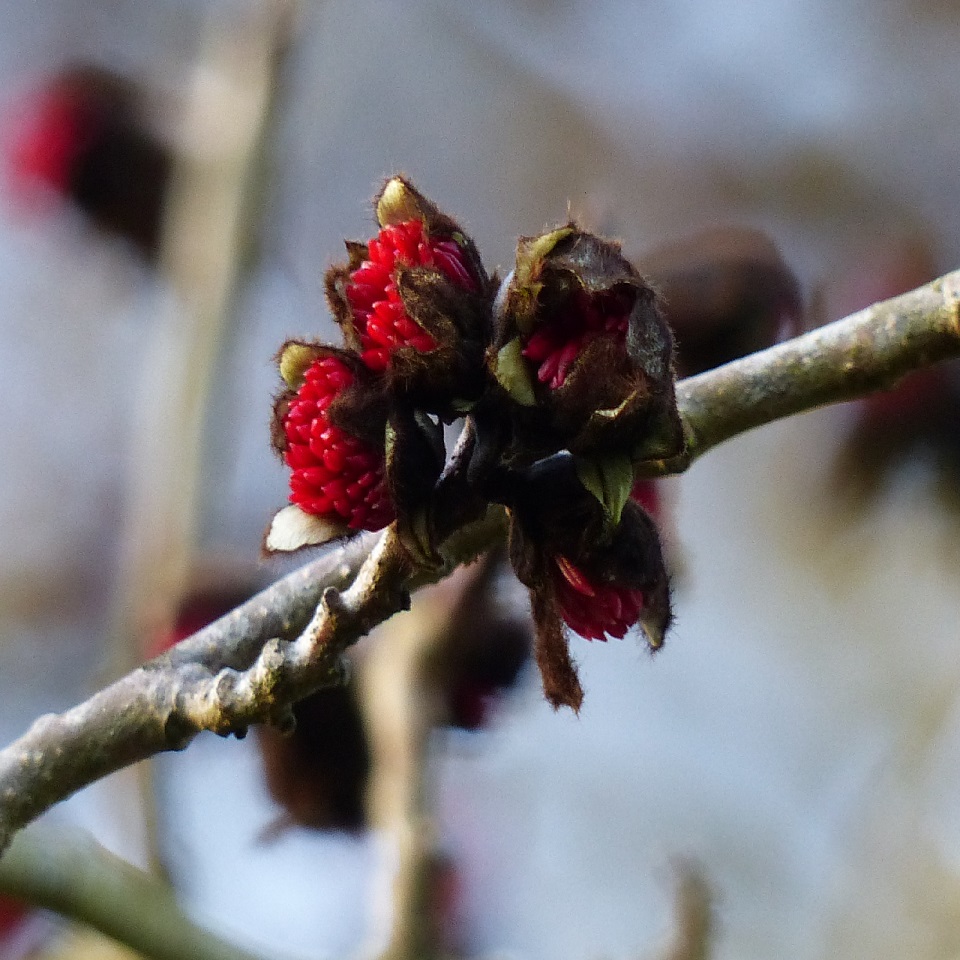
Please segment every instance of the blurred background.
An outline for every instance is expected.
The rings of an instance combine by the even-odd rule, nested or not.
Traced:
[[[953,3],[924,0],[714,2],[659,6],[615,0],[494,0],[472,5],[430,0],[46,0],[2,2],[0,38],[0,291],[0,736],[11,741],[40,713],[63,709],[296,565],[257,559],[262,529],[286,497],[286,473],[268,449],[269,404],[277,383],[272,355],[287,336],[334,336],[323,298],[322,271],[373,229],[369,200],[384,177],[400,170],[471,232],[489,267],[511,268],[515,240],[572,216],[613,237],[668,285],[689,270],[705,284],[677,337],[694,352],[700,327],[723,313],[710,284],[741,276],[730,320],[697,369],[926,282],[960,262],[960,14]],[[587,693],[580,717],[551,711],[525,658],[524,597],[491,567],[471,659],[432,683],[447,692],[416,753],[431,839],[427,904],[437,949],[462,955],[563,959],[667,956],[685,911],[674,890],[693,875],[709,890],[713,958],[950,958],[960,955],[960,514],[960,377],[948,366],[871,401],[819,411],[739,437],[657,488],[658,513],[675,571],[676,625],[663,652],[651,659],[638,640],[573,644]],[[191,915],[229,939],[276,958],[370,957],[391,943],[398,857],[390,805],[362,799],[390,754],[391,715],[371,718],[369,705],[406,675],[377,646],[403,652],[408,636],[457,634],[469,584],[463,579],[426,599],[358,653],[357,688],[316,708],[316,743],[202,738],[187,751],[108,779],[51,813],[171,881]],[[9,906],[0,923],[0,956],[105,954],[108,945]],[[716,230],[763,231],[798,279],[788,311],[753,302],[774,253],[723,260]]]

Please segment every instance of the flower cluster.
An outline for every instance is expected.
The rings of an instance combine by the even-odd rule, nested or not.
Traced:
[[[328,300],[345,337],[343,348],[294,340],[283,345],[277,357],[285,387],[274,404],[273,447],[291,470],[290,505],[275,516],[264,542],[266,552],[287,551],[321,543],[360,530],[378,530],[399,519],[416,555],[414,524],[443,467],[442,442],[429,414],[451,420],[451,406],[469,402],[480,390],[482,359],[475,359],[473,372],[463,360],[451,361],[465,339],[483,340],[483,331],[473,330],[490,311],[491,284],[472,245],[457,225],[442,214],[402,178],[392,178],[375,201],[379,233],[365,244],[347,242],[349,263],[331,268],[326,279]]]
[[[671,616],[667,578],[656,526],[640,504],[643,486],[635,486],[635,472],[645,461],[666,459],[682,453],[683,437],[674,397],[673,340],[653,290],[613,244],[570,224],[519,242],[515,268],[501,285],[487,275],[474,245],[461,228],[399,176],[388,180],[375,202],[378,233],[366,243],[347,242],[348,261],[326,274],[327,299],[343,334],[343,346],[289,340],[277,354],[284,387],[274,404],[273,446],[290,469],[290,504],[276,514],[263,543],[267,552],[292,550],[395,523],[400,542],[418,565],[436,562],[444,538],[495,502],[505,506],[510,520],[510,556],[517,575],[530,590],[536,628],[536,654],[550,702],[578,708],[582,696],[563,625],[588,639],[620,638],[639,623],[651,647],[659,647]],[[465,415],[470,422],[452,459],[447,463],[443,426]]]
[[[428,239],[422,221],[412,220],[384,227],[367,246],[367,258],[355,270],[351,270],[345,290],[351,313],[363,351],[363,360],[372,369],[383,372],[389,365],[391,355],[397,347],[410,346],[423,353],[435,350],[438,344],[428,331],[411,320],[398,291],[395,273],[398,267],[421,267],[440,271],[455,285],[472,292],[477,291],[477,281],[470,273],[455,240]]]

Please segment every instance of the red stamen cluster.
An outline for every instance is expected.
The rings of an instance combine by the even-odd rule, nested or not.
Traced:
[[[339,392],[353,383],[353,374],[342,360],[334,356],[318,358],[307,370],[304,383],[290,403],[283,424],[286,439],[285,462],[292,468],[290,501],[308,513],[342,521],[351,529],[379,530],[394,520],[394,510],[385,485],[383,452],[338,428],[328,420],[326,411]]]
[[[537,377],[541,383],[548,383],[550,389],[556,389],[564,384],[570,368],[580,354],[589,343],[600,336],[613,337],[620,344],[625,342],[632,305],[628,297],[614,292],[592,295],[582,289],[567,299],[562,309],[541,325],[528,341],[522,352],[525,357],[538,366]]]
[[[558,555],[555,559],[554,585],[562,619],[572,630],[586,639],[606,640],[608,635],[620,639],[638,621],[645,604],[645,596],[641,590],[612,584],[597,583],[589,578],[565,557]]]
[[[412,220],[382,228],[377,237],[368,242],[368,257],[351,275],[345,291],[359,334],[363,361],[375,372],[387,369],[392,352],[400,347],[411,346],[422,352],[433,350],[437,345],[433,337],[409,317],[399,295],[395,280],[395,271],[398,266],[435,268],[460,287],[476,293],[477,283],[468,268],[461,249],[454,240],[435,240],[427,238],[422,221]]]

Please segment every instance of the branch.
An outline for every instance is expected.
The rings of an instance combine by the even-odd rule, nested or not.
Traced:
[[[183,749],[202,728],[240,736],[253,722],[287,723],[292,702],[341,677],[340,655],[347,646],[407,604],[409,589],[447,574],[457,564],[471,560],[503,536],[503,513],[492,508],[484,520],[459,532],[444,546],[445,564],[438,571],[412,571],[391,529],[377,538],[359,538],[286,577],[243,606],[64,714],[43,717],[20,739],[0,752],[0,852],[8,845],[14,833],[61,799],[109,773],[161,751]],[[678,384],[678,402],[688,437],[687,452],[680,462],[654,465],[651,473],[681,472],[698,456],[736,434],[791,414],[888,387],[909,370],[960,355],[960,270],[908,294],[877,305],[807,335]]]
[[[389,838],[398,855],[389,872],[392,907],[389,939],[378,960],[435,960],[446,955],[443,932],[437,908],[438,869],[443,869],[444,856],[438,848],[438,832],[435,814],[432,751],[436,729],[450,723],[448,698],[458,650],[471,643],[471,625],[483,621],[492,627],[490,599],[498,566],[487,560],[455,573],[440,587],[417,595],[409,617],[393,619],[377,642],[366,651],[358,669],[360,704],[371,750],[371,774],[367,789],[367,805],[371,826]]]
[[[0,890],[84,923],[128,946],[150,960],[257,960],[255,955],[223,941],[194,924],[183,912],[170,888],[112,854],[90,839],[60,830],[39,830],[35,828],[21,834],[0,861]]]
[[[677,865],[678,881],[675,897],[675,927],[670,943],[657,955],[660,960],[709,960],[716,937],[712,890],[699,864],[686,860]]]
[[[849,400],[892,386],[908,372],[960,355],[960,271],[955,271],[911,292],[877,304],[787,342],[682,381],[677,387],[678,404],[688,438],[689,463],[724,441],[756,427],[825,405]]]

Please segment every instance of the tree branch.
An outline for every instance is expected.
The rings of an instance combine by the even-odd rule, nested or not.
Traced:
[[[503,512],[492,508],[484,520],[457,533],[445,546],[442,570],[413,572],[392,532],[357,539],[286,577],[222,619],[63,714],[41,717],[22,738],[0,752],[0,853],[17,831],[58,801],[109,773],[161,751],[183,749],[201,729],[242,735],[253,722],[288,723],[291,703],[341,676],[340,655],[347,646],[408,603],[408,589],[442,576],[459,563],[467,562],[503,536]],[[791,414],[888,387],[909,370],[960,355],[960,270],[908,294],[877,305],[807,335],[679,383],[678,402],[688,438],[686,455],[678,462],[654,465],[650,474],[680,472],[709,449],[739,433]]]
[[[801,412],[889,388],[910,371],[960,355],[960,271],[955,271],[911,292],[877,304],[787,342],[682,381],[677,388],[678,405],[686,429],[689,463],[724,441],[756,427]]]
[[[34,828],[20,835],[0,861],[0,890],[85,923],[135,950],[151,960],[258,960],[255,955],[221,940],[193,923],[183,912],[170,888],[112,854],[89,838],[65,831]]]

